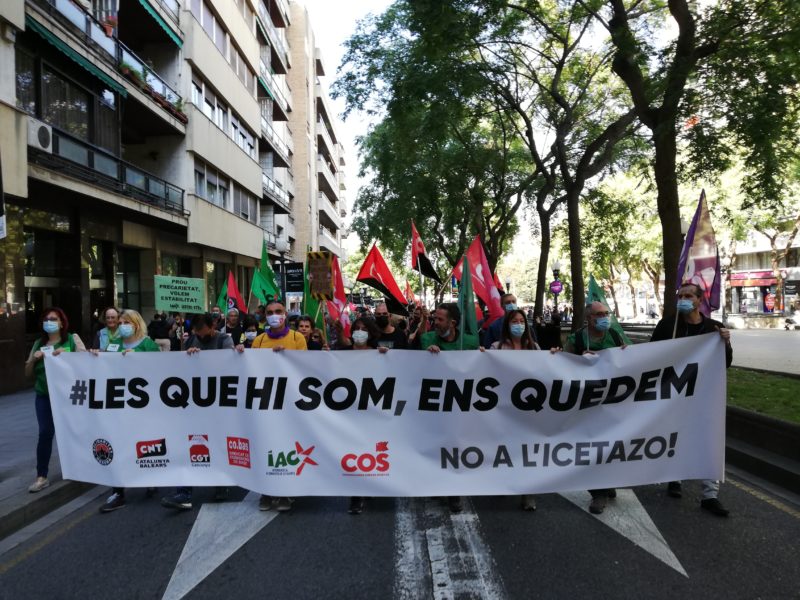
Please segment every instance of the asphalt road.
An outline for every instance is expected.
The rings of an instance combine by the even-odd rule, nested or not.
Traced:
[[[800,374],[800,331],[786,331],[782,329],[768,329],[764,330],[732,330],[732,343],[734,351],[733,360],[733,366],[742,366],[796,374]]]
[[[158,498],[146,499],[143,490],[130,490],[128,507],[105,516],[97,513],[102,497],[93,500],[0,556],[0,598],[17,600],[31,598],[276,598],[625,598],[784,599],[800,597],[800,506],[795,498],[782,498],[731,476],[720,496],[733,513],[727,520],[699,510],[699,483],[686,483],[681,501],[666,497],[663,486],[648,486],[622,492],[600,519],[587,513],[588,493],[567,497],[555,494],[539,496],[537,512],[521,512],[516,497],[472,497],[463,514],[453,517],[439,499],[372,499],[361,516],[348,515],[344,498],[299,498],[292,513],[257,512],[252,495],[243,502],[198,505],[190,512],[176,513],[159,507]],[[212,490],[198,490],[196,499],[209,499]],[[239,489],[233,498],[240,501],[246,492]]]

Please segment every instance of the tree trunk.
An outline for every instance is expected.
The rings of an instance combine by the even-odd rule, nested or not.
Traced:
[[[637,302],[636,291],[635,287],[633,283],[633,275],[631,272],[630,268],[626,267],[626,271],[628,275],[628,285],[632,300],[633,318],[636,319],[638,318],[638,307]]]
[[[572,294],[573,316],[571,330],[576,331],[584,322],[585,302],[586,297],[583,279],[582,250],[582,243],[580,234],[579,207],[580,192],[575,188],[567,191],[567,202],[570,260],[570,268],[572,288]]]
[[[610,272],[609,286],[610,294],[611,294],[614,306],[614,315],[618,320],[620,316],[618,302],[616,296],[616,292],[614,284],[615,278],[616,277],[614,271],[613,264],[609,263],[609,274]]]
[[[534,317],[540,317],[543,315],[544,302],[547,282],[547,274],[549,255],[551,243],[550,216],[548,212],[537,208],[540,222],[541,238],[541,246],[537,274],[536,292],[534,306]]]
[[[665,278],[664,283],[664,303],[660,302],[663,316],[674,315],[676,303],[674,286],[679,282],[678,263],[683,242],[681,230],[681,222],[676,164],[676,134],[673,122],[661,122],[653,133],[655,152],[654,171],[657,188],[657,203],[662,229],[662,247]],[[658,275],[656,271],[654,280],[655,294],[658,299]]]

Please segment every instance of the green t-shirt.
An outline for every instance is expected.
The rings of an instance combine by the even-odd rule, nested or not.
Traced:
[[[605,349],[618,347],[620,344],[617,343],[611,333],[611,330],[607,330],[604,334],[602,338],[597,339],[588,335],[588,329],[584,328],[568,336],[566,343],[566,350],[574,353],[576,349],[576,334],[583,336],[583,345],[587,350],[596,351]]]
[[[48,391],[44,360],[44,358],[34,363],[33,372],[34,370],[34,388],[36,393],[42,395],[48,395]],[[66,344],[59,343],[52,345],[52,350],[60,349],[64,352],[75,352],[75,343],[72,334],[68,334],[68,339]],[[38,351],[43,347],[40,339],[35,341],[32,352],[34,353]]]
[[[126,350],[131,350],[135,352],[160,352],[160,347],[149,337],[144,337],[135,347],[129,348],[125,348],[125,345],[122,343],[119,344],[118,352],[122,352]]]
[[[421,338],[421,348],[425,350],[434,345],[439,347],[442,351],[455,350],[461,350],[461,339],[462,334],[458,332],[456,338],[451,342],[446,341],[439,337],[435,331],[430,331],[423,334]],[[480,346],[478,336],[467,334],[463,334],[463,350],[477,350]]]

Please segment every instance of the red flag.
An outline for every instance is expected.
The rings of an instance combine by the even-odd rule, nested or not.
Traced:
[[[410,303],[412,303],[416,304],[417,300],[414,294],[408,281],[406,279],[405,296],[406,300]]]
[[[397,284],[376,245],[373,245],[364,262],[356,279],[374,288],[383,294],[390,312],[407,316],[407,301],[403,298],[403,294]]]
[[[338,258],[334,255],[332,263],[332,269],[333,291],[334,301],[327,301],[329,312],[333,318],[339,320],[343,327],[345,335],[350,338],[350,320],[347,311],[349,306],[344,288],[342,273],[339,265]]]
[[[470,267],[474,292],[487,306],[489,310],[489,315],[483,325],[484,329],[495,320],[504,316],[504,311],[500,303],[500,294],[494,284],[480,237],[476,236],[466,253]],[[461,278],[461,260],[453,270],[453,274],[459,282]]]
[[[496,271],[494,274],[494,284],[497,289],[501,291],[505,291],[497,273]]]
[[[239,291],[232,271],[229,272],[227,287],[227,304],[228,310],[235,308],[241,313],[247,312],[246,304]]]
[[[442,283],[432,264],[427,256],[425,247],[412,220],[411,224],[412,231],[411,266],[412,270],[416,270],[426,277],[433,279],[439,283]]]

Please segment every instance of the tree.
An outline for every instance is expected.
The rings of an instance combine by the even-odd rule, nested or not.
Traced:
[[[732,141],[748,149],[748,194],[753,202],[774,206],[779,203],[786,160],[797,152],[797,101],[795,92],[799,67],[796,51],[800,34],[800,1],[719,0],[700,13],[695,2],[688,0],[610,0],[602,2],[579,0],[609,32],[614,51],[613,70],[629,89],[637,117],[650,132],[659,216],[661,222],[664,269],[668,286],[677,281],[677,266],[681,243],[677,161],[680,124],[687,122],[685,137],[693,143],[695,164],[707,168],[724,169]],[[661,48],[652,43],[654,26],[668,14],[678,28],[677,37]],[[674,312],[674,303],[670,297],[666,312]]]

